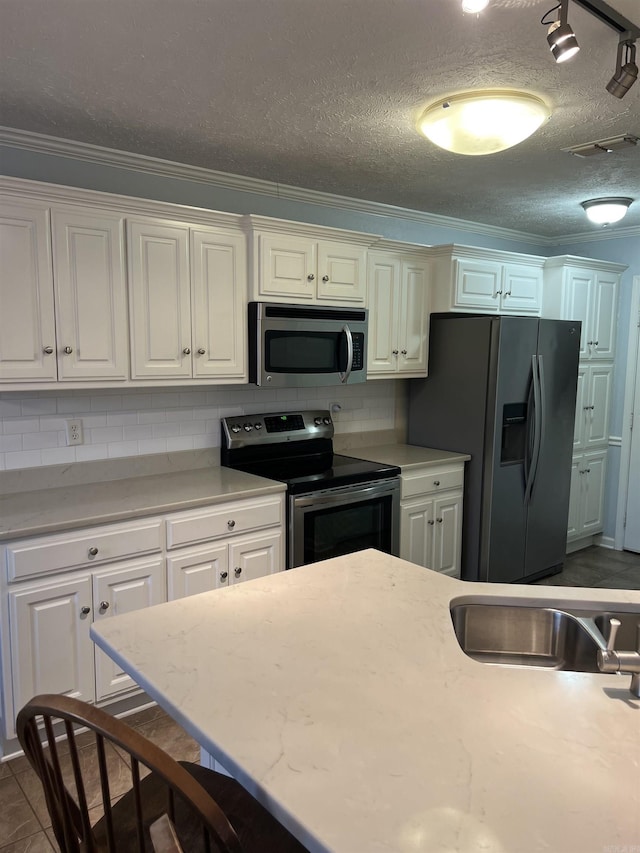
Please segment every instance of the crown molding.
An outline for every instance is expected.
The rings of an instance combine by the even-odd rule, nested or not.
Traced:
[[[562,235],[552,238],[502,227],[389,205],[382,203],[332,194],[214,170],[92,144],[74,141],[29,131],[0,126],[0,144],[37,153],[71,158],[91,163],[204,184],[221,189],[226,189],[376,216],[399,219],[502,239],[546,247],[575,242],[586,242],[640,236],[640,226],[634,226]]]

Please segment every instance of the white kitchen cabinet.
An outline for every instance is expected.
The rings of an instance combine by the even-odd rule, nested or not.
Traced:
[[[246,379],[245,345],[246,339],[246,269],[244,236],[215,229],[191,228],[187,225],[156,220],[131,219],[127,221],[129,254],[129,279],[131,316],[132,379],[211,378],[241,381]]]
[[[464,463],[414,468],[401,475],[400,557],[414,563],[454,577],[460,577]]]
[[[383,378],[392,375],[402,378],[427,376],[428,333],[429,317],[428,262],[425,258],[402,254],[398,251],[373,251],[369,253],[367,270],[369,317],[369,331],[367,343],[367,378]]]
[[[545,281],[543,315],[560,319],[580,320],[582,324],[580,352],[580,361],[613,360],[615,353],[615,338],[617,311],[617,298],[620,276],[626,267],[622,265],[571,256],[561,256],[547,259],[545,263]]]
[[[280,529],[273,532],[251,536],[246,536],[230,543],[229,578],[229,584],[247,581],[277,572],[282,570],[284,558],[283,546],[283,535]]]
[[[431,248],[432,266],[432,302],[434,311],[447,311],[451,310],[501,314],[539,315],[541,310],[544,259],[540,257],[451,244]]]
[[[567,540],[570,544],[601,532],[603,528],[603,518],[604,492],[607,456],[607,450],[597,450],[575,456],[573,460],[569,511],[568,532]]]
[[[122,217],[91,208],[76,207],[52,208],[45,204],[26,203],[22,205],[3,203],[0,236],[4,271],[0,283],[0,379],[5,380],[28,381],[124,380],[128,373],[128,342]]]
[[[578,380],[576,402],[576,410],[574,436],[574,452],[608,445],[608,425],[610,408],[613,368],[612,364],[581,363],[578,370]]]
[[[339,305],[365,305],[367,296],[366,264],[366,249],[376,238],[370,235],[252,216],[249,220],[251,228],[252,294],[256,301],[291,302]]]
[[[196,548],[181,549],[167,557],[167,585],[168,599],[173,600],[208,591],[227,584],[229,567],[229,548],[226,541],[206,545]]]

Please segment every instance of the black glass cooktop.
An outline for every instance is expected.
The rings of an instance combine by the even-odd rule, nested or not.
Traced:
[[[390,478],[400,474],[400,469],[395,466],[363,460],[353,457],[330,453],[325,453],[284,458],[276,458],[243,464],[235,464],[231,467],[250,473],[287,484],[289,493],[296,494]]]

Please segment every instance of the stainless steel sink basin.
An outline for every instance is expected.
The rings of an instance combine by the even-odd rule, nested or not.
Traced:
[[[462,650],[473,659],[486,663],[512,666],[541,667],[550,669],[598,673],[597,650],[606,646],[605,641],[589,613],[570,612],[553,608],[472,603],[452,605],[451,612],[455,633]]]

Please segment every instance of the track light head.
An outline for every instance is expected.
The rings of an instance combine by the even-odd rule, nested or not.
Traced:
[[[563,62],[569,59],[577,53],[580,49],[574,32],[569,24],[556,21],[550,25],[547,36],[547,40],[554,58],[557,63]]]
[[[635,41],[625,41],[619,43],[618,48],[615,73],[606,86],[607,91],[619,99],[623,98],[638,78],[638,67],[635,61],[636,49]]]

